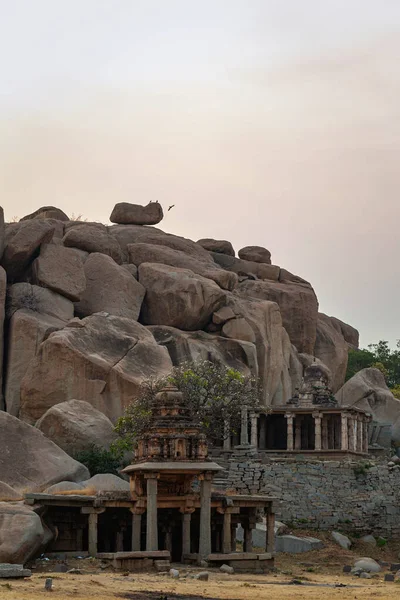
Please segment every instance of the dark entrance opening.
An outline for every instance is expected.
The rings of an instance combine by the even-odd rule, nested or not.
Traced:
[[[306,450],[315,450],[315,422],[313,416],[309,414],[302,416],[301,427],[301,449]]]
[[[107,508],[105,512],[98,515],[98,552],[107,552],[130,551],[132,543],[132,514],[128,508]]]
[[[278,450],[287,450],[287,420],[284,415],[278,414],[274,415],[268,415],[266,421],[267,432],[266,433],[266,443],[267,449]]]
[[[180,562],[182,557],[182,513],[177,509],[158,509],[158,526],[159,548],[161,550],[167,550],[170,552],[172,562]]]

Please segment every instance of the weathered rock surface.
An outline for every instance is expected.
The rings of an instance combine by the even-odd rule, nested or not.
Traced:
[[[374,419],[380,423],[394,423],[400,416],[400,400],[396,399],[387,387],[384,376],[378,369],[372,368],[368,368],[360,371],[344,384],[344,386],[337,392],[336,397],[340,405],[345,406],[355,406],[363,409],[372,414]]]
[[[144,243],[128,244],[129,260],[138,267],[143,263],[156,263],[189,270],[196,274],[216,282],[222,289],[231,290],[236,287],[237,281],[237,276],[229,272],[219,268],[214,264],[205,263],[194,258],[181,251],[164,246]]]
[[[111,214],[110,219],[112,223],[122,224],[153,225],[159,223],[163,218],[163,210],[161,205],[157,202],[151,202],[146,206],[122,202],[116,204]]]
[[[100,253],[93,253],[87,259],[84,265],[84,271],[86,283],[86,288],[81,297],[80,302],[75,305],[75,309],[78,316],[85,317],[97,312],[106,312],[113,315],[138,320],[142,303],[146,290],[132,275],[124,266],[120,266],[110,257]]]
[[[19,493],[13,488],[9,485],[5,483],[0,480],[0,502],[5,502],[21,500],[21,493]]]
[[[222,330],[222,335],[229,338],[255,343],[256,339],[255,333],[251,327],[244,318],[236,318],[228,321],[223,325]]]
[[[60,209],[56,207],[52,206],[46,206],[38,209],[32,213],[27,215],[20,219],[20,221],[25,221],[35,219],[53,219],[61,221],[69,221],[69,217]]]
[[[350,549],[352,544],[350,539],[346,536],[338,532],[334,531],[331,534],[334,541],[345,550],[349,550]]]
[[[257,377],[258,370],[256,350],[254,344],[237,340],[233,340],[219,336],[213,336],[202,331],[185,332],[172,327],[160,326],[152,326],[148,328],[153,335],[157,343],[167,348],[173,365],[176,366],[184,362],[194,362],[208,360],[220,364],[224,364],[241,372],[246,375]]]
[[[20,309],[14,313],[9,323],[7,363],[5,393],[5,404],[7,412],[14,416],[19,416],[20,398],[20,390],[21,382],[31,361],[35,356],[41,343],[49,333],[61,329],[65,326],[65,322],[57,318],[30,310],[24,309]]]
[[[85,482],[78,482],[62,481],[47,488],[42,492],[48,494],[59,494],[64,492],[68,492],[75,491],[79,494],[79,490],[85,489]]]
[[[283,325],[289,335],[291,343],[301,352],[312,354],[315,346],[318,315],[318,302],[313,289],[309,284],[297,283],[285,283],[265,281],[244,281],[239,286],[240,294],[250,297],[271,301],[277,303],[281,312]]]
[[[30,569],[25,569],[22,564],[0,563],[0,578],[9,579],[31,577],[32,573]]]
[[[72,248],[76,248],[91,253],[101,253],[109,256],[118,264],[123,264],[121,248],[117,240],[113,236],[108,233],[106,228],[98,227],[97,224],[79,224],[68,229],[63,239],[64,246]]]
[[[143,380],[153,376],[161,376],[168,373],[172,367],[167,351],[158,346],[150,332],[143,326],[132,320],[101,313],[97,313],[50,335],[40,346],[37,356],[31,362],[21,385],[21,418],[34,424],[48,409],[58,403],[74,399],[87,401],[114,421],[122,414],[124,409],[135,397]]]
[[[57,245],[47,244],[42,245],[39,256],[34,262],[32,268],[35,283],[42,287],[49,288],[58,293],[73,301],[78,301],[86,288],[86,279],[82,260],[75,250]]]
[[[209,238],[204,238],[206,239],[201,239],[196,242],[206,250],[210,252],[214,252],[224,254],[230,256],[235,256],[235,252],[231,242],[224,240],[217,240]]]
[[[335,317],[329,317],[333,325],[343,336],[345,340],[348,344],[350,348],[354,349],[358,349],[359,345],[359,332],[355,328],[344,322],[340,320]]]
[[[139,282],[146,288],[146,296],[143,303],[141,319],[147,325],[165,325],[185,330],[195,330],[202,329],[211,318],[213,312],[219,309],[225,302],[225,294],[216,283],[198,275],[187,269],[182,269],[160,264],[142,263],[139,267]]]
[[[356,569],[360,569],[366,572],[371,573],[377,573],[381,571],[381,567],[380,566],[374,559],[367,557],[363,557],[358,560],[355,561],[354,566]]]
[[[342,331],[330,317],[322,313],[318,314],[316,341],[314,351],[314,355],[322,361],[329,369],[331,373],[331,386],[334,393],[343,386],[345,379],[347,369],[348,357],[348,344],[343,336]]]
[[[7,273],[8,280],[12,281],[22,276],[29,265],[38,254],[42,244],[50,242],[54,233],[55,227],[44,221],[36,219],[17,224],[19,226],[15,230],[15,234],[10,237],[5,247],[2,260],[2,264]]]
[[[45,538],[45,532],[40,517],[31,509],[25,505],[0,502],[0,563],[10,563],[25,564],[40,548]]]
[[[210,253],[196,243],[189,239],[179,236],[166,233],[151,227],[139,227],[135,235],[135,243],[143,243],[167,247],[168,248],[182,252],[188,256],[198,261],[203,262],[215,267],[215,265]]]
[[[72,302],[63,296],[48,289],[33,285],[25,282],[22,282],[9,286],[7,296],[7,315],[10,319],[14,313],[21,309],[25,309],[55,318],[65,322],[65,323],[74,317],[74,306]]]
[[[391,430],[391,436],[393,445],[397,448],[400,448],[400,414],[399,417],[396,419],[392,425]]]
[[[2,259],[5,243],[5,230],[4,215],[4,211],[2,207],[0,207],[0,261]]]
[[[271,255],[270,251],[263,247],[259,246],[247,246],[239,250],[238,255],[240,259],[247,261],[251,261],[259,263],[271,264]]]
[[[74,456],[78,452],[89,449],[93,445],[109,449],[110,444],[116,439],[113,426],[110,420],[102,413],[87,402],[78,400],[72,400],[60,403],[50,408],[37,422],[36,426],[47,438],[51,440],[71,456]]]
[[[19,492],[28,491],[37,491],[63,480],[77,481],[88,479],[89,474],[86,467],[71,458],[61,449],[48,439],[37,429],[0,410],[0,429],[1,439],[0,468],[1,480]]]
[[[278,281],[280,272],[280,267],[275,265],[265,264],[252,261],[244,260],[223,254],[214,252],[210,253],[216,263],[222,268],[248,278],[255,279]]]
[[[301,553],[321,549],[325,546],[322,541],[316,538],[310,537],[299,537],[292,535],[283,535],[276,538],[275,543],[275,548],[276,552],[295,553]]]
[[[225,306],[213,313],[213,323],[217,325],[221,325],[230,320],[231,319],[235,319],[236,317],[235,313],[233,311],[230,307],[226,306]]]
[[[97,492],[121,491],[125,491],[129,492],[130,488],[130,484],[126,481],[115,475],[111,474],[98,474],[83,482],[85,488],[93,488]]]

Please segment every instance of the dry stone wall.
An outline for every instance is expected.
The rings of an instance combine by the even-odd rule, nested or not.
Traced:
[[[285,459],[274,459],[266,464],[240,459],[230,461],[228,480],[228,487],[236,489],[240,493],[271,493],[279,499],[277,517],[284,522],[309,529],[339,529],[350,532],[368,533],[396,538],[400,538],[400,467],[388,467],[387,462],[378,462],[367,460],[350,462],[346,461],[328,461]]]

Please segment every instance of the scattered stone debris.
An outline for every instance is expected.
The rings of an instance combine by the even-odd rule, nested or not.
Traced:
[[[0,578],[16,578],[31,577],[32,573],[30,569],[25,569],[22,564],[18,564],[0,563]]]
[[[170,569],[169,574],[172,578],[176,579],[179,578],[179,571],[176,569],[172,569],[174,568]]]
[[[387,582],[394,582],[395,580],[395,575],[390,573],[391,574],[385,574],[384,577],[384,581]]]
[[[368,557],[364,557],[357,560],[354,564],[354,568],[363,571],[370,573],[377,573],[381,571],[381,566],[373,559]]]
[[[46,578],[45,585],[44,587],[45,591],[52,591],[53,587],[53,582],[52,578]]]
[[[224,564],[220,567],[220,571],[224,573],[231,574],[235,573],[234,572],[234,568],[226,564]]]
[[[209,577],[209,574],[206,570],[195,575],[195,579],[197,579],[203,581],[208,581]]]
[[[352,543],[350,539],[346,536],[336,531],[333,531],[331,535],[335,542],[339,545],[344,549],[349,550],[351,547]]]

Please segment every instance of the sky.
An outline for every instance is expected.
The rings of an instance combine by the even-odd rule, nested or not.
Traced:
[[[360,331],[361,346],[386,338],[393,347],[400,336],[400,254],[399,249],[400,193],[400,0],[133,0],[0,0],[0,192],[7,221],[20,217],[44,205],[55,205],[72,215],[107,223],[115,202],[147,203],[156,199],[165,207],[175,204],[159,226],[166,231],[196,240],[205,237],[230,240],[237,250],[246,245],[265,245],[272,253],[272,262],[310,281],[317,293],[321,311],[350,323]]]

